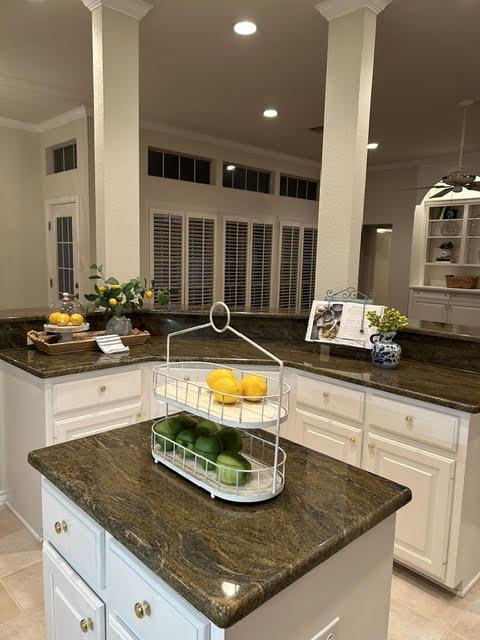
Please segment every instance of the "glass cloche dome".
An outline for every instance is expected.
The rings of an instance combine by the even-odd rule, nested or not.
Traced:
[[[47,324],[49,328],[76,327],[81,327],[85,325],[85,308],[74,298],[73,294],[63,293],[61,298],[56,302],[50,306],[47,318]]]

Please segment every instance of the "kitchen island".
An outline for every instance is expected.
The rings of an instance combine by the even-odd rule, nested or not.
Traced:
[[[108,638],[158,638],[160,633],[176,640],[239,640],[244,637],[259,640],[351,640],[386,640],[392,563],[395,512],[411,500],[410,489],[285,440],[281,443],[288,455],[286,489],[272,501],[257,505],[233,505],[212,498],[164,467],[154,464],[150,452],[151,421],[30,452],[29,463],[44,476],[43,504],[48,640],[66,640],[66,629],[88,628],[92,638],[102,638],[106,624]]]

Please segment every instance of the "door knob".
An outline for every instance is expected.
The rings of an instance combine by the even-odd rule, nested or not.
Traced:
[[[61,521],[59,521],[55,522],[54,527],[56,533],[59,534],[66,531],[67,529],[67,523],[63,520]]]

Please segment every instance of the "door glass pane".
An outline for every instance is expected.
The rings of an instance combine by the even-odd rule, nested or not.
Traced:
[[[57,258],[57,269],[58,291],[59,298],[63,292],[74,293],[74,271],[73,248],[73,228],[72,217],[56,217]]]

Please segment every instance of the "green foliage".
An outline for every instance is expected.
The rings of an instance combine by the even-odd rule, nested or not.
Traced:
[[[169,303],[171,291],[157,287],[155,280],[152,280],[149,287],[146,278],[136,277],[131,279],[125,283],[121,283],[114,277],[105,277],[102,265],[91,264],[90,268],[96,272],[88,277],[94,282],[94,293],[85,294],[85,298],[92,303],[95,309],[104,309],[106,318],[110,314],[117,316],[121,316],[127,311],[133,311],[143,307],[145,297],[150,298],[153,294],[153,300],[159,304],[164,305]]]
[[[375,311],[368,311],[366,315],[369,322],[370,327],[375,327],[379,333],[392,333],[408,326],[408,318],[395,309],[390,307],[386,307],[382,315],[381,315]]]

